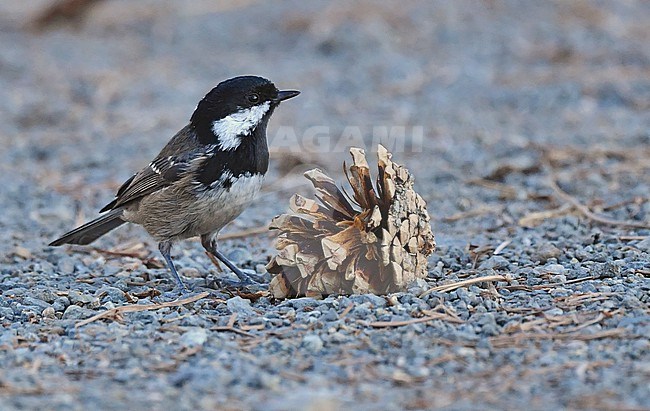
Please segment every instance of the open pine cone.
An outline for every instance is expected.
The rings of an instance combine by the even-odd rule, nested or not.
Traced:
[[[413,189],[414,179],[407,169],[391,161],[391,155],[381,144],[378,149],[378,174],[375,188],[363,149],[350,148],[353,162],[348,171],[344,162],[344,171],[353,191],[353,199],[339,189],[333,180],[317,168],[304,173],[314,186],[319,203],[296,194],[290,199],[290,207],[294,214],[282,214],[272,221],[271,228],[281,230],[276,245],[278,253],[267,266],[267,270],[275,275],[270,284],[271,294],[277,298],[337,294],[368,293],[382,294],[402,290],[415,279],[427,277],[427,257],[435,250],[435,240],[430,225],[425,201]]]

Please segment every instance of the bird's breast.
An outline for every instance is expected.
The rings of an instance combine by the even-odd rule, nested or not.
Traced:
[[[196,231],[200,231],[201,234],[220,230],[224,226],[230,222],[249,206],[259,192],[264,180],[264,174],[253,174],[247,173],[236,177],[230,177],[226,174],[216,182],[197,195],[192,214],[195,216],[196,226]]]

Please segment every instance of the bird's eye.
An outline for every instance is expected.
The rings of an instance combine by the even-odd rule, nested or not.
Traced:
[[[252,103],[255,103],[259,101],[259,95],[254,93],[253,94],[249,94],[247,97],[248,101]]]

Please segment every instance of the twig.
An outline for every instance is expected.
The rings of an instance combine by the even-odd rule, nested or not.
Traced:
[[[136,312],[152,310],[157,310],[163,308],[178,306],[194,302],[199,300],[208,296],[210,292],[203,292],[193,296],[183,299],[158,304],[136,305],[132,305],[122,306],[107,310],[91,317],[76,323],[75,327],[77,328],[83,326],[100,319],[116,316],[126,312]]]
[[[518,220],[518,224],[523,227],[531,228],[535,227],[539,225],[545,220],[551,218],[558,217],[564,215],[570,211],[571,205],[565,204],[560,207],[555,209],[547,210],[536,212],[532,212],[522,217]]]
[[[504,347],[516,344],[523,340],[530,341],[544,340],[546,339],[575,340],[586,341],[605,338],[615,338],[619,337],[624,338],[637,338],[636,336],[627,334],[625,328],[614,328],[616,329],[605,330],[601,332],[590,334],[581,334],[572,332],[568,333],[527,333],[523,332],[512,335],[496,337],[491,338],[490,341],[495,347]]]
[[[445,292],[452,291],[462,287],[471,285],[482,282],[489,282],[508,281],[507,277],[500,275],[489,275],[460,281],[431,288],[420,294],[420,298],[432,292],[436,292],[440,291]]]
[[[493,253],[493,255],[498,255],[513,241],[511,240],[506,240],[497,246]]]
[[[592,220],[603,224],[617,226],[640,228],[645,228],[650,229],[650,225],[645,223],[631,222],[611,219],[594,213],[586,206],[581,203],[575,198],[561,189],[553,178],[549,178],[549,185],[559,197],[573,206],[586,217]]]
[[[226,327],[230,328],[234,327],[235,324],[239,313],[235,312],[231,314],[227,323]]]
[[[350,311],[354,308],[354,304],[352,303],[351,303],[339,314],[338,319],[340,320],[342,319],[349,314]]]
[[[277,373],[283,377],[301,383],[303,383],[307,381],[307,379],[304,375],[293,372],[286,370],[281,370]]]
[[[378,321],[370,323],[369,325],[374,328],[397,327],[404,326],[417,323],[427,322],[439,319],[447,319],[452,318],[447,315],[442,313],[435,313],[438,315],[431,315],[424,317],[418,318],[414,318],[409,320],[397,321]],[[453,322],[457,322],[454,318]]]
[[[468,185],[469,184],[480,186],[486,188],[495,190],[500,192],[503,197],[510,198],[516,197],[518,192],[517,188],[509,186],[505,184],[494,181],[489,180],[482,178],[477,178],[466,181]]]
[[[607,317],[601,312],[600,312],[597,317],[591,320],[585,322],[573,328],[574,331],[579,330],[600,322]]]
[[[223,331],[236,333],[244,336],[251,337],[256,337],[255,335],[245,331],[240,328],[234,328],[237,321],[238,315],[236,312],[231,314],[226,325],[224,326],[215,326],[209,329],[215,331]],[[218,319],[218,317],[209,316],[208,318],[213,319]]]
[[[255,337],[255,335],[237,328],[228,326],[217,326],[210,328],[210,330],[215,331],[222,331],[231,332],[245,336],[250,337]]]
[[[635,241],[639,240],[642,241],[649,237],[647,236],[635,236],[632,235],[628,236],[620,236],[617,238],[621,241]]]

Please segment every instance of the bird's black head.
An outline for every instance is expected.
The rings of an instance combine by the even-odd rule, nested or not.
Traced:
[[[222,82],[215,87],[200,101],[191,118],[191,124],[195,129],[201,142],[205,144],[216,144],[223,150],[231,150],[236,148],[246,136],[251,136],[258,127],[264,129],[273,111],[281,101],[297,96],[299,91],[279,91],[275,85],[265,78],[254,76],[240,76]]]

